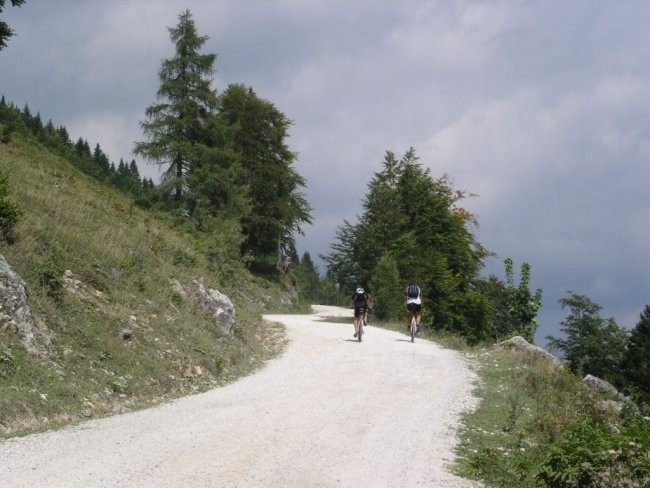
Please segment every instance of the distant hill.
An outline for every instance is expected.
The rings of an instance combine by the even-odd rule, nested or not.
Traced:
[[[207,262],[200,239],[185,232],[168,215],[139,209],[126,194],[81,172],[79,168],[45,148],[33,136],[17,131],[0,144],[0,171],[8,177],[11,198],[25,213],[15,229],[15,243],[0,242],[0,253],[29,286],[29,302],[38,327],[52,339],[46,356],[39,358],[26,352],[16,333],[0,329],[0,436],[8,436],[136,408],[222,384],[248,372],[279,351],[284,343],[282,329],[262,323],[261,312],[280,309],[287,301],[279,284],[251,276],[240,262],[225,257]],[[218,327],[210,313],[200,306],[195,296],[201,288],[218,290],[228,296],[235,306],[236,320],[231,335]]]

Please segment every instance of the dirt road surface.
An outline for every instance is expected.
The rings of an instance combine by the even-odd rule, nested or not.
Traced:
[[[422,339],[412,344],[406,335],[369,326],[361,344],[353,340],[351,324],[319,322],[319,316],[350,315],[349,310],[320,306],[314,315],[273,315],[266,319],[285,323],[290,342],[284,355],[269,362],[260,372],[224,387],[181,399],[159,407],[81,424],[61,431],[8,440],[0,443],[0,488],[100,488],[333,487],[466,487],[474,485],[449,473],[459,415],[475,404],[471,394],[474,377],[461,356]]]

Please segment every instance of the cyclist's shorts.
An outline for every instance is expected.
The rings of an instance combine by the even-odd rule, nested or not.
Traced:
[[[359,318],[361,309],[367,309],[367,307],[365,306],[355,306],[354,309],[354,316],[355,318]]]
[[[419,313],[421,310],[421,304],[411,302],[406,304],[406,309],[411,313]]]

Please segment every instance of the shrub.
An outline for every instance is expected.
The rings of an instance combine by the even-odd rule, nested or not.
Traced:
[[[621,487],[650,486],[650,455],[648,451],[650,444],[650,422],[634,413],[630,419],[625,420],[621,426],[615,427],[594,416],[587,416],[577,421],[565,431],[562,439],[551,446],[536,478],[547,486],[560,487],[594,486]]]
[[[0,234],[5,241],[11,244],[14,240],[13,229],[20,219],[22,215],[22,211],[19,206],[8,199],[9,188],[8,181],[8,177],[4,174],[0,172]]]
[[[61,257],[58,251],[54,249],[49,252],[49,254],[36,265],[36,270],[40,284],[45,291],[45,293],[57,303],[62,302],[65,290],[63,276],[64,272],[64,268],[61,262]]]

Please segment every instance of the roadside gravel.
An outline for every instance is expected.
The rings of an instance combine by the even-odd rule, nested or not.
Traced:
[[[222,388],[187,397],[159,407],[82,424],[69,429],[0,442],[0,488],[47,487],[53,488],[124,487],[152,488],[239,487],[471,487],[475,484],[450,474],[448,467],[457,441],[455,433],[461,413],[473,407],[475,401],[471,394],[475,377],[460,354],[421,339],[412,344],[405,335],[369,326],[361,344],[352,339],[352,325],[321,322],[318,318],[338,315],[350,316],[350,310],[315,305],[315,315],[273,315],[265,318],[285,324],[290,342],[285,353],[257,373]]]

